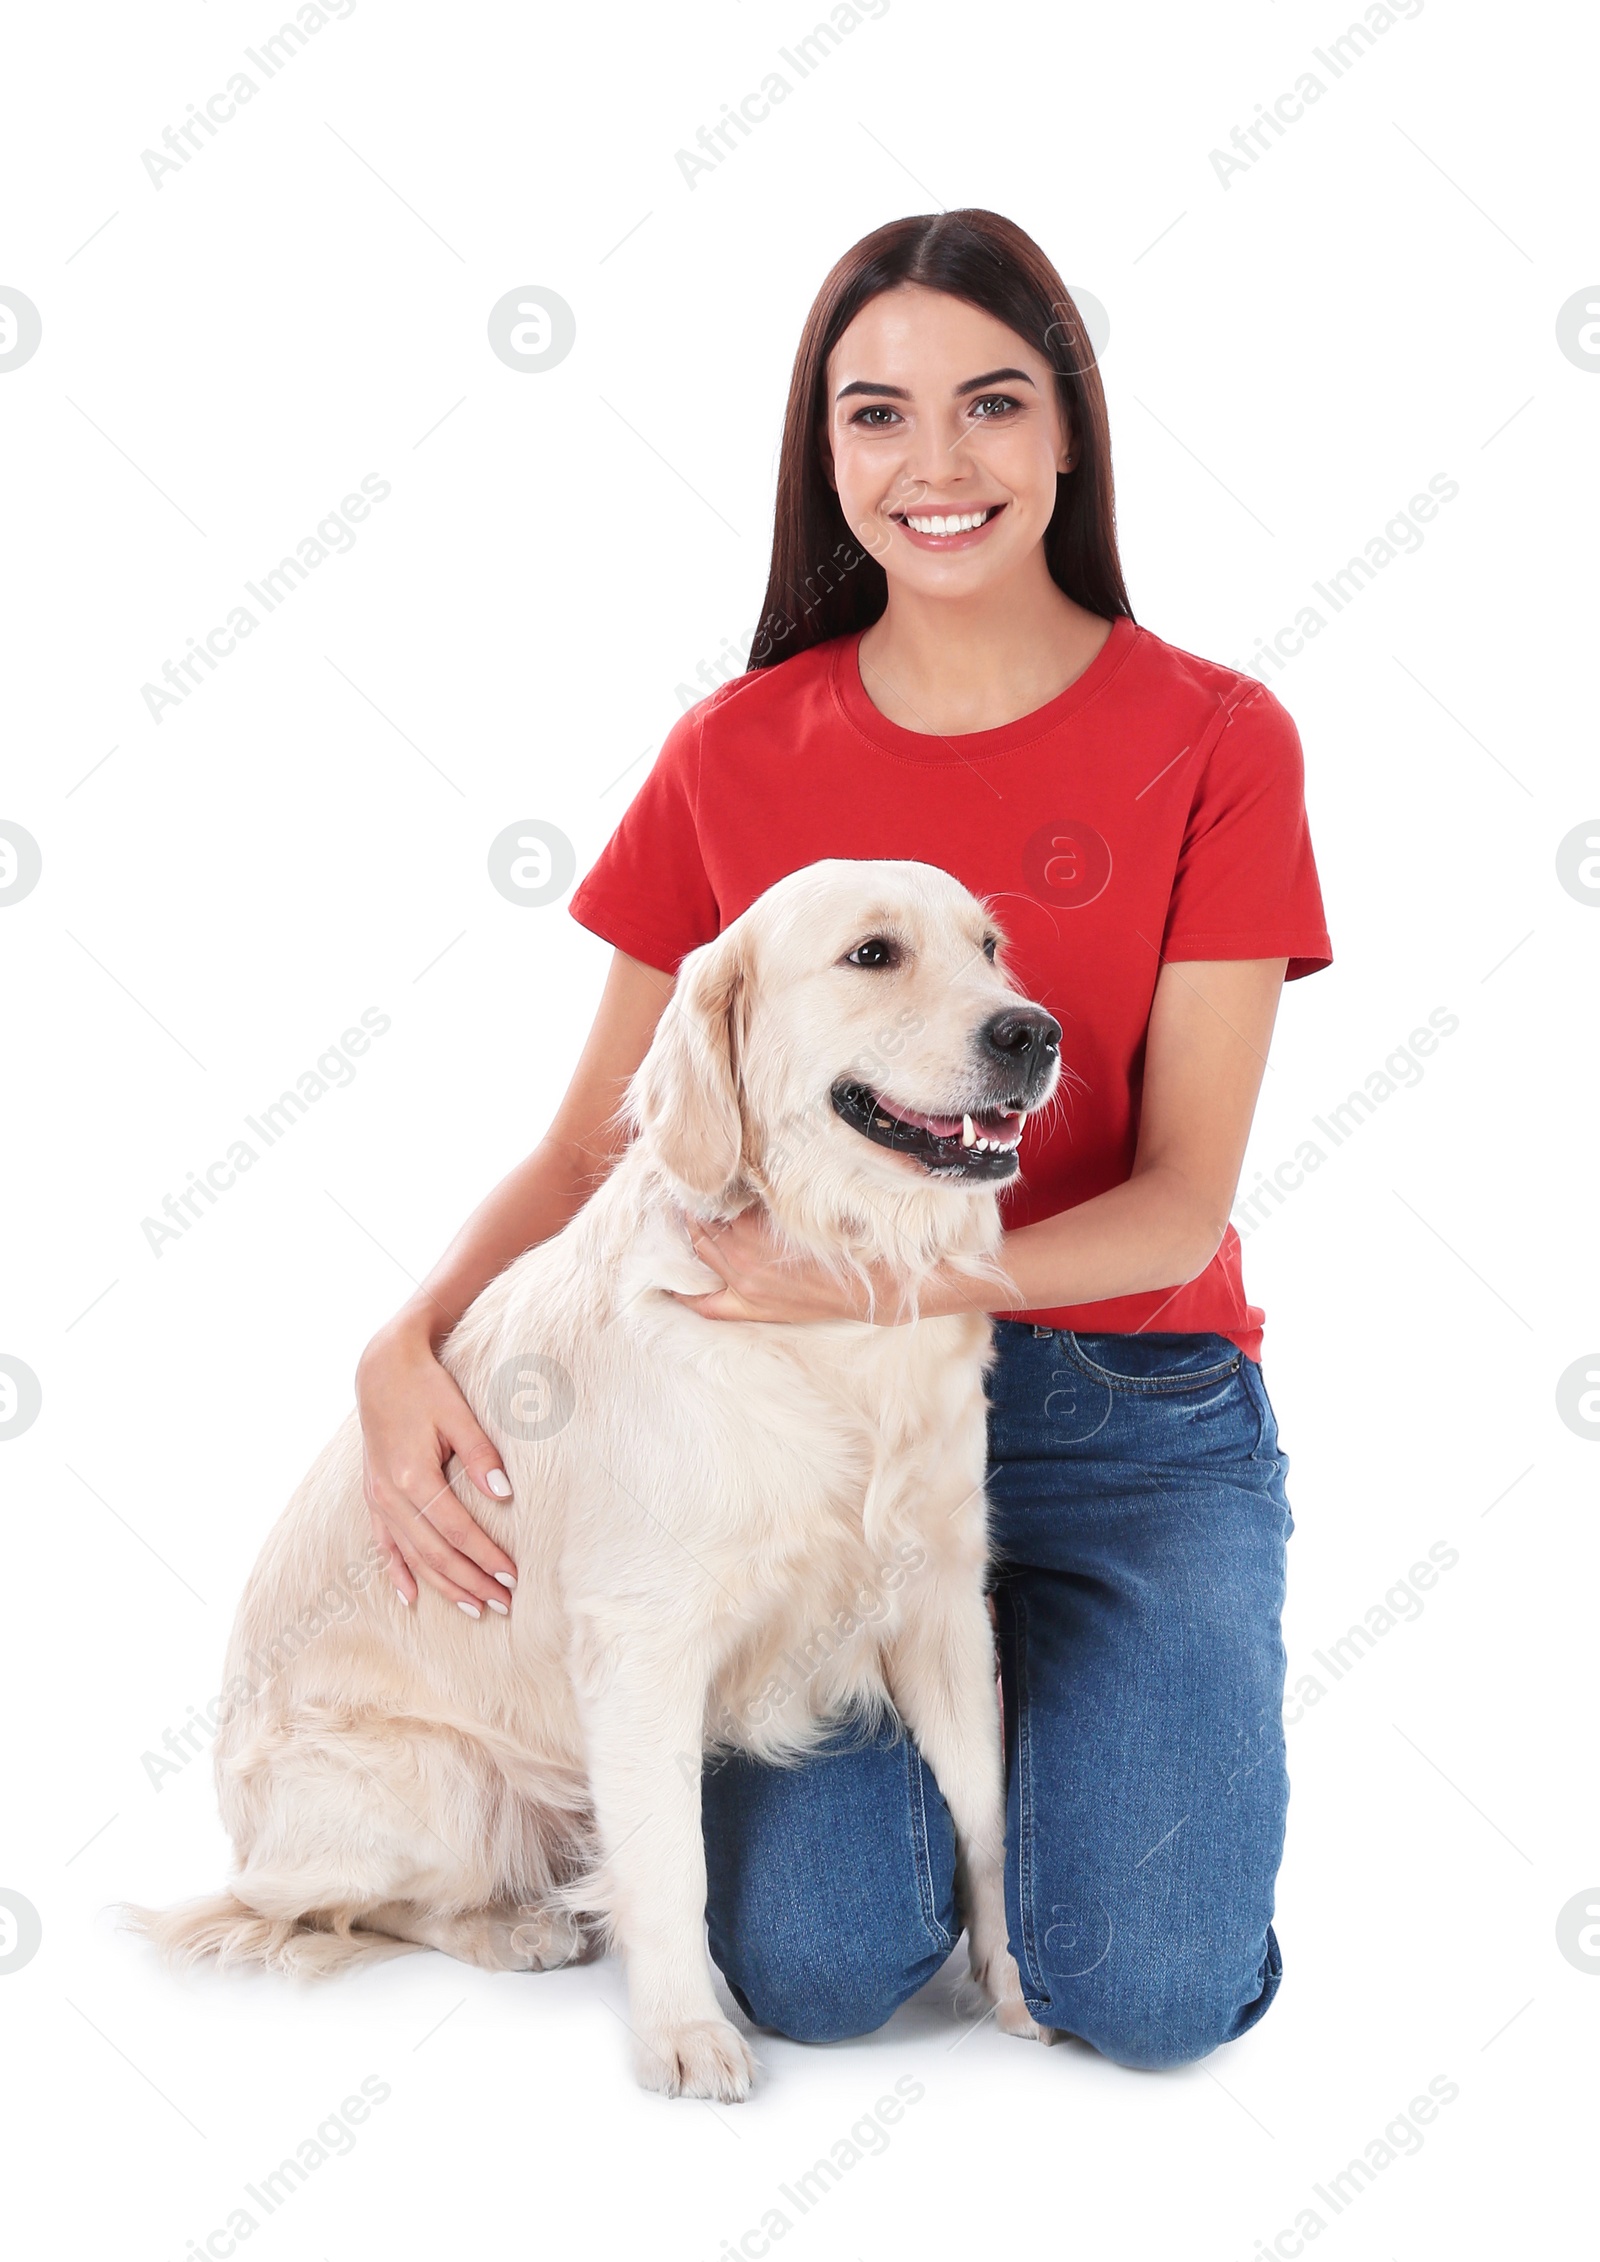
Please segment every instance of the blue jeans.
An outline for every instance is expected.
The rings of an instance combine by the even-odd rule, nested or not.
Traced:
[[[1198,2058],[1253,2026],[1276,1995],[1282,1966],[1271,1923],[1288,1793],[1282,1722],[1285,1543],[1293,1527],[1273,1412],[1259,1367],[1221,1335],[1079,1335],[1003,1320],[989,1387],[989,1489],[1008,1772],[1007,1897],[1010,1939],[1032,2015],[1127,2066],[1166,2067]],[[802,2041],[832,2041],[874,2030],[942,1966],[957,1941],[954,1828],[932,1774],[903,1733],[869,1734],[847,1723],[798,1768],[772,1768],[738,1754],[707,1766],[703,1790],[711,1954],[754,2022]]]

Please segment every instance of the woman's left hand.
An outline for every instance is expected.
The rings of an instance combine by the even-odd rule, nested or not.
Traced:
[[[710,1227],[691,1217],[685,1221],[694,1253],[723,1280],[722,1288],[699,1295],[678,1292],[680,1302],[708,1318],[788,1323],[875,1319],[881,1324],[894,1324],[900,1316],[894,1288],[887,1278],[873,1277],[876,1309],[870,1311],[867,1284],[857,1275],[841,1280],[821,1265],[786,1249],[773,1229],[767,1212],[758,1206],[725,1223]]]

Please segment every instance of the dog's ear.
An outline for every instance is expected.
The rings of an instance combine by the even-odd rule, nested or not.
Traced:
[[[748,978],[741,936],[735,927],[687,956],[681,964],[674,993],[629,1091],[629,1113],[660,1165],[698,1201],[714,1205],[731,1193],[739,1173],[744,1137],[740,1057]]]

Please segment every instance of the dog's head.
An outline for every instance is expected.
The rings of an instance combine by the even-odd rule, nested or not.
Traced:
[[[1059,1077],[1060,1024],[1018,994],[1000,968],[1004,937],[986,907],[946,872],[921,863],[829,860],[810,865],[774,885],[715,940],[684,958],[672,1001],[630,1090],[630,1111],[651,1159],[700,1214],[728,1213],[759,1197],[782,1219],[818,1222],[875,1209],[994,1190],[1016,1175],[1024,1118],[1049,1100]]]

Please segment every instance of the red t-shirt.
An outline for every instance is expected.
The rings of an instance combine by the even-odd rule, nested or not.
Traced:
[[[1087,670],[1043,708],[998,728],[946,737],[903,729],[873,706],[860,680],[856,635],[843,636],[728,683],[679,719],[622,822],[570,902],[578,921],[629,955],[669,972],[783,876],[822,857],[912,859],[943,867],[992,905],[1009,939],[1006,967],[1026,994],[1063,1023],[1063,1060],[1081,1080],[1067,1104],[1026,1127],[1019,1176],[1001,1197],[1008,1228],[1049,1217],[1128,1180],[1134,1162],[1146,1028],[1161,962],[1286,956],[1291,980],[1332,960],[1304,805],[1302,752],[1293,721],[1262,683],[1185,653],[1121,617]],[[1239,1236],[1231,1225],[1213,1262],[1188,1284],[1016,1316],[1083,1332],[1219,1332],[1259,1359],[1264,1312],[1244,1299]]]

